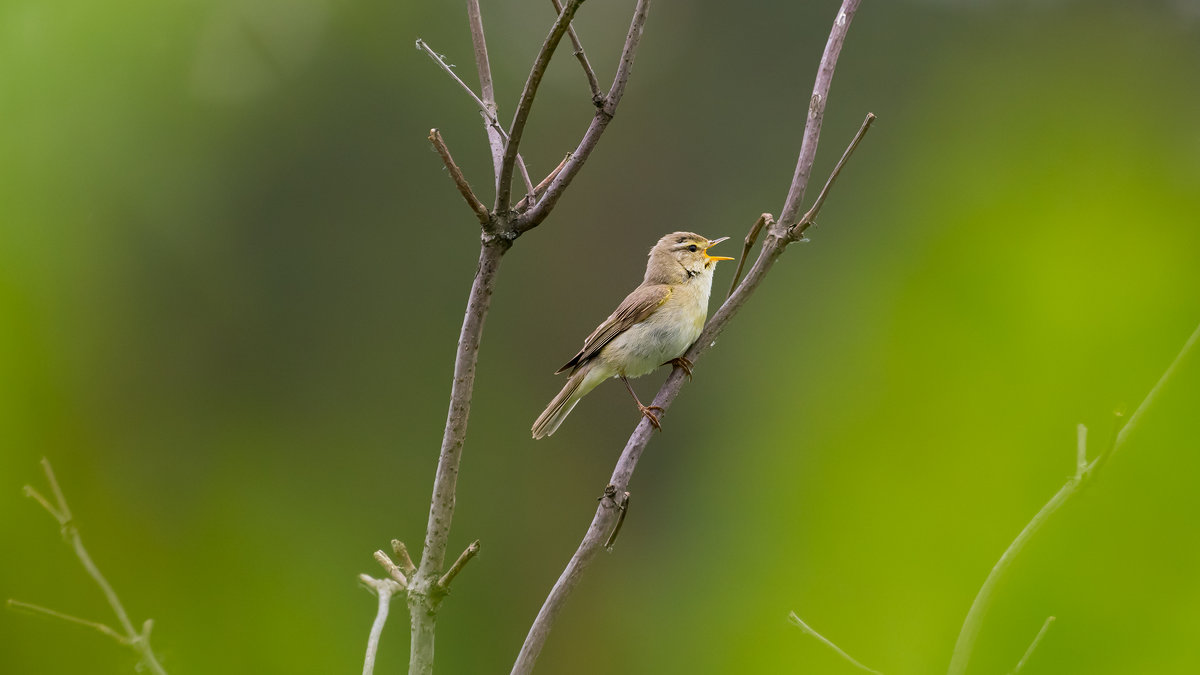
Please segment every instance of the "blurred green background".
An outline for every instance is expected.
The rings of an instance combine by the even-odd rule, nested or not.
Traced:
[[[38,458],[53,460],[89,547],[136,619],[156,618],[155,645],[170,673],[358,672],[375,602],[355,581],[392,537],[421,541],[445,410],[455,342],[477,254],[477,227],[424,137],[436,125],[486,202],[489,167],[481,125],[467,98],[412,43],[420,35],[475,83],[463,3],[260,0],[167,3],[6,0],[0,7],[0,546],[0,594],[109,622],[109,610],[22,484],[42,485]],[[880,119],[837,186],[807,244],[795,246],[701,364],[640,464],[631,512],[614,553],[600,557],[563,613],[539,664],[542,673],[855,672],[785,620],[790,609],[863,661],[891,675],[943,672],[970,600],[1005,546],[1073,470],[1075,424],[1088,424],[1097,450],[1111,436],[1114,409],[1139,403],[1200,319],[1200,9],[1196,2],[994,2],[864,2],[838,66],[814,180],[818,186],[868,110]],[[550,374],[641,277],[646,249],[675,228],[739,239],[760,211],[778,211],[791,176],[813,75],[838,2],[655,2],[628,93],[608,134],[553,216],[506,255],[486,332],[451,541],[453,554],[478,537],[484,550],[458,579],[438,622],[439,673],[506,673],[543,598],[584,531],[636,415],[619,384],[601,386],[551,440],[531,442],[528,427],[562,382]],[[1067,506],[1016,562],[987,617],[971,673],[1007,673],[1048,614],[1059,617],[1026,673],[1193,673],[1200,669],[1200,415],[1200,359],[1191,359],[1096,485]],[[85,628],[0,611],[0,673],[132,673],[133,656]],[[592,114],[583,75],[565,50],[549,71],[522,150],[537,179],[573,147]],[[553,16],[548,2],[492,3],[482,3],[504,120]],[[609,82],[633,3],[589,1],[575,23],[603,82]],[[402,672],[407,661],[407,614],[398,610],[384,634],[378,673]],[[635,383],[648,398],[667,369]],[[715,287],[726,288],[733,267],[722,265]]]

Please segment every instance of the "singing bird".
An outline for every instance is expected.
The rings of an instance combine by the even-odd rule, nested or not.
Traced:
[[[712,240],[690,232],[677,232],[663,236],[651,250],[643,282],[625,298],[618,308],[587,337],[581,350],[554,374],[570,370],[568,382],[533,424],[532,435],[536,440],[553,434],[583,396],[609,377],[618,377],[623,381],[641,413],[657,428],[662,429],[655,413],[660,407],[643,405],[627,379],[648,374],[660,365],[676,364],[691,376],[691,364],[682,356],[700,334],[706,320],[715,262],[733,258],[708,255],[708,249],[729,237]]]

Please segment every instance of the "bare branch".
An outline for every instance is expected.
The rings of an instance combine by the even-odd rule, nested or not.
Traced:
[[[604,105],[604,94],[600,91],[598,81],[587,57],[583,47],[572,25],[568,25],[568,36],[574,48],[574,55],[580,63],[588,82],[592,96],[593,103],[598,106]],[[556,12],[561,13],[563,8],[558,0],[550,0]]]
[[[583,137],[560,174],[553,180],[537,203],[516,220],[515,229],[518,234],[536,227],[548,216],[565,190],[581,169],[611,121],[619,104],[630,76],[647,17],[650,0],[638,0],[613,82],[602,107],[598,109]]]
[[[1027,649],[1010,674],[1011,675],[1017,675],[1024,667],[1052,624],[1055,620],[1055,616],[1049,616],[1044,622],[1042,626]]]
[[[497,185],[497,195],[494,210],[498,215],[507,211],[510,204],[511,180],[515,160],[532,105],[541,81],[551,58],[583,0],[569,0],[560,13],[534,62],[527,80],[509,131],[509,137],[501,167]]]
[[[84,546],[77,527],[73,523],[72,514],[49,461],[43,457],[41,463],[52,493],[58,502],[57,507],[50,505],[47,499],[30,486],[25,486],[24,493],[35,499],[60,522],[64,539],[72,548],[76,556],[105,596],[118,620],[120,631],[100,624],[37,606],[10,600],[9,605],[40,612],[68,621],[88,626],[116,638],[133,649],[138,655],[142,663],[155,675],[165,675],[165,671],[154,654],[149,642],[149,621],[144,626],[144,631],[140,633],[135,629],[117,594],[95,564]]]
[[[480,549],[480,541],[475,539],[464,551],[453,564],[449,570],[438,580],[438,586],[444,590],[448,590],[449,585],[465,565],[468,562],[477,554]]]
[[[1199,324],[1170,365],[1130,418],[1129,423],[1116,434],[1112,446],[1066,482],[1059,490],[1034,516],[1011,543],[991,570],[973,601],[956,641],[948,675],[961,675],[965,672],[985,615],[999,581],[1029,541],[1061,506],[1081,488],[1093,480],[1099,467],[1126,443],[1134,422],[1141,417],[1153,402],[1200,337]]]
[[[410,674],[432,673],[436,614],[440,596],[437,584],[444,564],[448,539],[456,502],[456,488],[463,447],[465,442],[482,333],[503,254],[511,247],[511,240],[485,234],[481,247],[479,262],[468,300],[456,353],[449,406],[430,504],[423,549],[419,566],[408,578],[408,602],[411,626]]]
[[[23,610],[33,613],[44,615],[91,628],[116,640],[119,644],[127,646],[131,644],[128,638],[107,625],[73,616],[40,606],[12,599],[8,599],[7,603],[8,607],[15,610]]]
[[[497,110],[489,59],[478,0],[467,0],[468,16],[480,85],[485,122],[490,119],[495,121]],[[499,177],[504,150],[504,140],[499,124],[485,123],[493,164],[493,187]]]
[[[806,633],[824,644],[845,660],[859,669],[877,675],[882,675],[881,673],[864,665],[849,655],[843,650],[831,641],[816,631],[807,624],[793,611],[789,613],[789,620]]]
[[[790,188],[778,221],[778,227],[787,228],[797,222],[815,158],[830,88],[839,55],[851,22],[859,5],[859,0],[844,0],[835,20],[822,57],[808,106],[808,113],[800,152]]]
[[[487,226],[491,217],[486,208],[473,192],[461,170],[454,161],[438,129],[430,129],[428,138],[441,157],[452,179],[469,206],[475,213],[481,224]]]
[[[532,625],[512,670],[513,675],[530,673],[566,600],[600,550],[617,517],[617,505],[610,496],[602,500],[582,541],[549,593]],[[759,256],[743,281],[712,317],[697,340],[682,357],[693,363],[714,344],[717,337],[762,281],[789,242],[788,233],[770,231]],[[625,491],[640,458],[651,437],[653,427],[644,416],[633,430],[608,482],[614,487],[614,494]],[[835,63],[858,0],[844,0],[818,71],[818,89],[827,92]],[[606,109],[619,99],[637,41],[646,6],[640,0],[620,67]],[[549,187],[546,194],[519,222],[519,230],[532,228],[557,196],[556,191],[578,166],[569,161],[567,167]],[[665,413],[681,389],[686,377],[682,368],[674,368],[652,403]],[[813,148],[807,159],[802,146],[799,168],[804,168],[803,179],[807,182],[819,130],[819,114],[813,130],[805,130],[805,142]],[[582,144],[574,159],[586,158],[589,148]],[[794,180],[788,199],[789,206],[797,186]],[[793,206],[789,217],[794,218],[800,207]],[[596,128],[595,119],[589,133]],[[815,123],[810,115],[809,126]]]
[[[748,255],[764,226],[769,227],[774,224],[775,220],[772,214],[763,212],[755,222],[745,238],[742,253],[738,260],[738,262],[726,299],[733,293],[741,277],[745,261]]]
[[[363,675],[372,675],[378,650],[381,633],[388,617],[391,599],[394,594],[402,590],[402,585],[391,579],[378,579],[362,573],[359,578],[364,585],[374,592],[378,599],[377,612],[370,631],[364,660]]]
[[[814,223],[815,219],[823,205],[833,184],[841,172],[846,163],[857,147],[876,118],[873,113],[868,113],[858,131],[835,166],[811,208],[805,214],[798,223],[792,226],[789,230],[793,239],[798,239],[802,237],[805,230]]]
[[[507,143],[508,136],[498,122],[494,100],[490,104],[483,100],[459,77],[451,65],[446,62],[442,56],[430,48],[424,40],[418,38],[415,44],[418,49],[423,51],[458,83],[460,87],[466,91],[478,107],[486,125],[489,129],[489,138],[493,131]],[[519,154],[516,159],[517,165],[529,192],[532,192],[533,186],[523,159]]]

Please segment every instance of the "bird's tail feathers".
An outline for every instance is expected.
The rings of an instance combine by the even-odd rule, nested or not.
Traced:
[[[603,378],[590,377],[592,369],[586,364],[571,375],[564,386],[534,423],[532,429],[532,435],[533,439],[539,439],[552,435],[558,428],[583,396],[598,384],[598,380]]]

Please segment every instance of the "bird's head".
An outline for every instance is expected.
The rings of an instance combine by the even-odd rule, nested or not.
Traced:
[[[726,256],[711,256],[707,249],[729,238],[725,237],[713,240],[691,232],[675,232],[662,237],[650,251],[646,279],[663,281],[681,276],[685,279],[702,274],[710,274],[717,261],[734,259]]]

